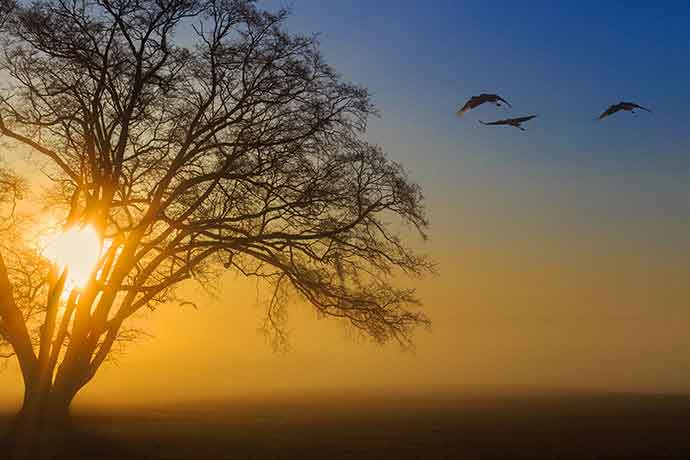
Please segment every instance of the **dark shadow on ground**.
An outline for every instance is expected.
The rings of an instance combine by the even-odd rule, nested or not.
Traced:
[[[231,402],[191,406],[182,406],[123,412],[82,412],[76,419],[78,431],[63,458],[145,460],[306,459],[649,459],[690,459],[690,396],[581,395],[567,396],[474,397],[426,399],[416,398],[351,398],[346,401],[326,398]]]

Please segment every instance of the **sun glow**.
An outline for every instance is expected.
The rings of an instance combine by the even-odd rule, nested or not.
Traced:
[[[66,268],[68,269],[67,281],[71,288],[80,288],[85,286],[95,269],[102,251],[102,242],[96,230],[90,224],[80,228],[75,227],[63,232],[48,236],[45,240],[45,244],[42,252],[44,256],[57,266],[59,272]]]

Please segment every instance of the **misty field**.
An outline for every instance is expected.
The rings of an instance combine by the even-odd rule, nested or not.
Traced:
[[[595,459],[690,458],[690,396],[584,395],[521,396],[517,397],[481,396],[429,399],[402,397],[350,397],[334,394],[330,397],[232,401],[220,403],[112,411],[80,410],[76,415],[78,431],[65,458],[180,460],[205,459],[497,459]]]

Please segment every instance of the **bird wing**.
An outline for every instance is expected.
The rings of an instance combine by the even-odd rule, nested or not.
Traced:
[[[510,121],[516,122],[519,123],[523,123],[537,117],[536,113],[535,115],[533,115],[522,117],[510,119]]]
[[[462,116],[472,108],[472,106],[471,108],[468,101],[467,103],[458,110],[456,112],[457,115],[461,117]]]
[[[602,113],[598,118],[598,120],[602,120],[602,119],[615,113],[621,110],[621,108],[619,104],[615,105],[612,105],[607,108],[607,110]]]
[[[509,107],[512,108],[512,106],[508,101],[503,98],[499,96],[497,96],[497,98],[498,100],[503,102],[504,103]]]
[[[486,98],[482,96],[472,96],[465,104],[460,111],[464,114],[486,102]]]
[[[634,107],[651,113],[652,111],[649,109],[644,107],[637,104],[633,104]]]
[[[505,125],[509,123],[509,120],[505,119],[501,120],[499,120],[491,122],[486,122],[479,120],[480,123],[484,125]]]
[[[466,105],[456,111],[456,115],[460,117],[462,117],[469,109]]]
[[[475,96],[473,96],[465,103],[463,107],[456,112],[457,116],[461,116],[463,115],[470,110],[485,102],[482,98]]]

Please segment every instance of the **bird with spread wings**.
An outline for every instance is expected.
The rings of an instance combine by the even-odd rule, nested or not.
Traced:
[[[456,113],[459,116],[463,116],[467,112],[487,102],[493,103],[500,107],[502,102],[509,107],[513,108],[510,103],[498,95],[492,94],[483,93],[479,95],[471,97]]]
[[[596,120],[601,120],[607,117],[620,111],[630,111],[635,114],[635,109],[643,110],[651,113],[651,110],[634,103],[630,102],[621,102],[614,105],[609,106]]]
[[[486,122],[479,120],[481,124],[489,126],[511,126],[520,129],[522,132],[527,130],[521,126],[521,124],[533,119],[538,116],[536,115],[537,114],[533,115],[515,118],[504,119],[491,122]]]

